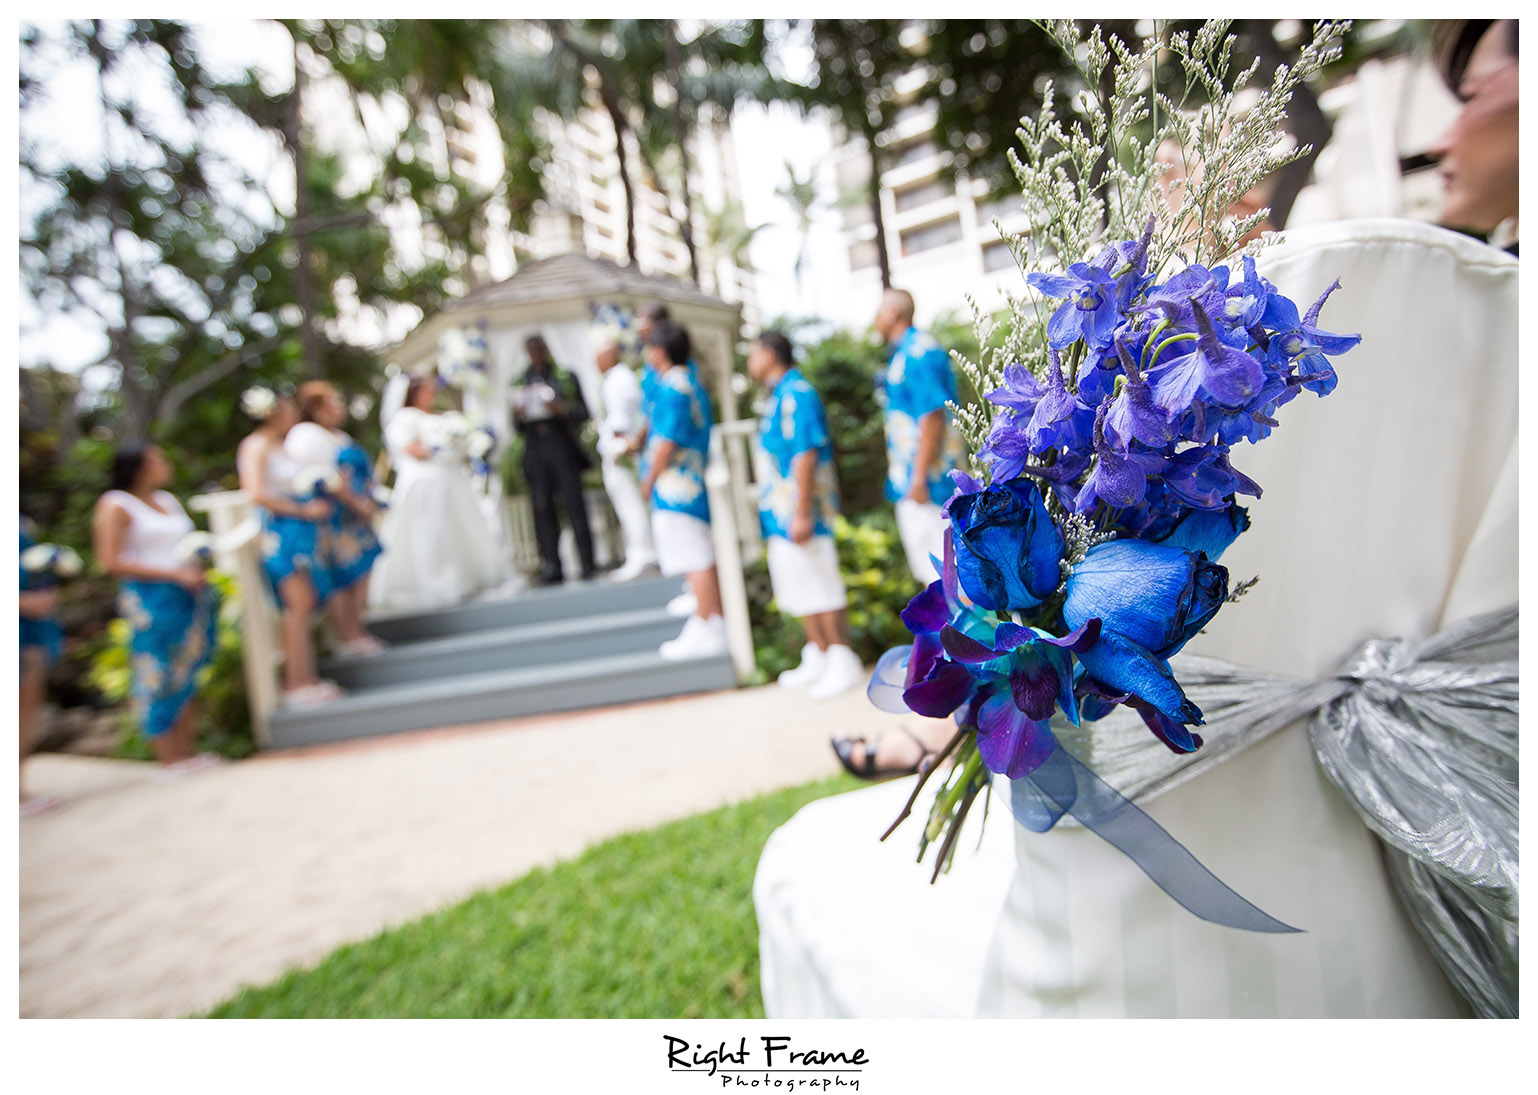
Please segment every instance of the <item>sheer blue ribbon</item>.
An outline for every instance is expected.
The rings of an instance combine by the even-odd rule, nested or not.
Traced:
[[[1266,933],[1292,933],[1301,931],[1265,913],[1220,880],[1151,817],[1057,744],[1044,764],[1029,776],[1011,781],[1010,808],[1018,823],[1034,832],[1047,832],[1066,814],[1125,854],[1173,899],[1202,920],[1238,929]],[[911,645],[889,649],[879,660],[866,692],[878,708],[898,714],[910,711],[902,699]]]
[[[1028,777],[1011,781],[1010,808],[1017,821],[1032,832],[1046,832],[1066,813],[1133,860],[1160,888],[1197,917],[1221,925],[1255,932],[1290,933],[1302,931],[1270,916],[1221,881],[1151,817],[1061,747],[1056,745],[1044,764]]]

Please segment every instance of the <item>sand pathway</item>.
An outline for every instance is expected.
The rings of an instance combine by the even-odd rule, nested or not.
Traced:
[[[826,742],[831,731],[873,734],[893,722],[856,690],[825,704],[771,686],[564,715],[535,717],[264,756],[173,782],[156,782],[152,767],[128,762],[48,755],[29,761],[30,786],[72,798],[66,810],[22,822],[20,834],[20,1009],[23,1016],[176,1016],[209,1008],[243,984],[265,983],[292,966],[312,963],[335,948],[578,852],[595,841],[834,773],[838,765]]]

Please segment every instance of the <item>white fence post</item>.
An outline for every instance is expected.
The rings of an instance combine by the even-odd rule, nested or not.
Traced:
[[[195,496],[188,503],[193,510],[208,514],[210,532],[215,539],[215,564],[236,577],[240,588],[243,661],[254,738],[261,748],[268,744],[268,723],[278,699],[277,667],[281,654],[278,612],[270,597],[261,556],[261,524],[244,491],[228,491]]]
[[[756,666],[743,565],[756,561],[762,549],[756,517],[757,507],[744,471],[752,463],[731,452],[730,445],[743,443],[756,434],[757,422],[750,420],[718,424],[713,430],[706,476],[718,578],[729,651],[739,680],[747,679]],[[747,502],[752,504],[753,521],[743,520]]]

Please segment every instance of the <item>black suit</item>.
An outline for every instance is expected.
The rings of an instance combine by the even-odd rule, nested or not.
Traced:
[[[556,390],[565,404],[565,414],[527,422],[515,414],[515,425],[524,439],[523,470],[529,489],[537,542],[541,559],[541,579],[560,582],[563,576],[558,552],[560,525],[557,504],[558,496],[574,535],[585,578],[596,570],[593,543],[582,491],[581,476],[593,463],[578,438],[578,431],[590,416],[579,386],[569,373],[556,367],[546,370],[532,364],[516,386],[524,390],[546,383]]]

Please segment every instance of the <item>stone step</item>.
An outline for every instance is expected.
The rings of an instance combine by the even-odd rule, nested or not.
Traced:
[[[372,632],[394,645],[479,631],[661,607],[683,590],[681,578],[653,578],[621,583],[600,579],[529,590],[513,596],[493,598],[432,610],[371,616],[367,624]]]
[[[622,654],[654,652],[660,644],[678,635],[684,622],[667,614],[662,606],[636,610],[490,628],[403,643],[375,655],[338,655],[321,662],[321,675],[350,690],[388,686],[392,684],[538,666],[562,665]]]
[[[331,703],[305,707],[279,707],[269,722],[269,748],[286,748],[488,720],[604,706],[735,687],[732,663],[727,655],[670,663],[653,651],[587,659],[583,662],[476,673],[362,689]]]

